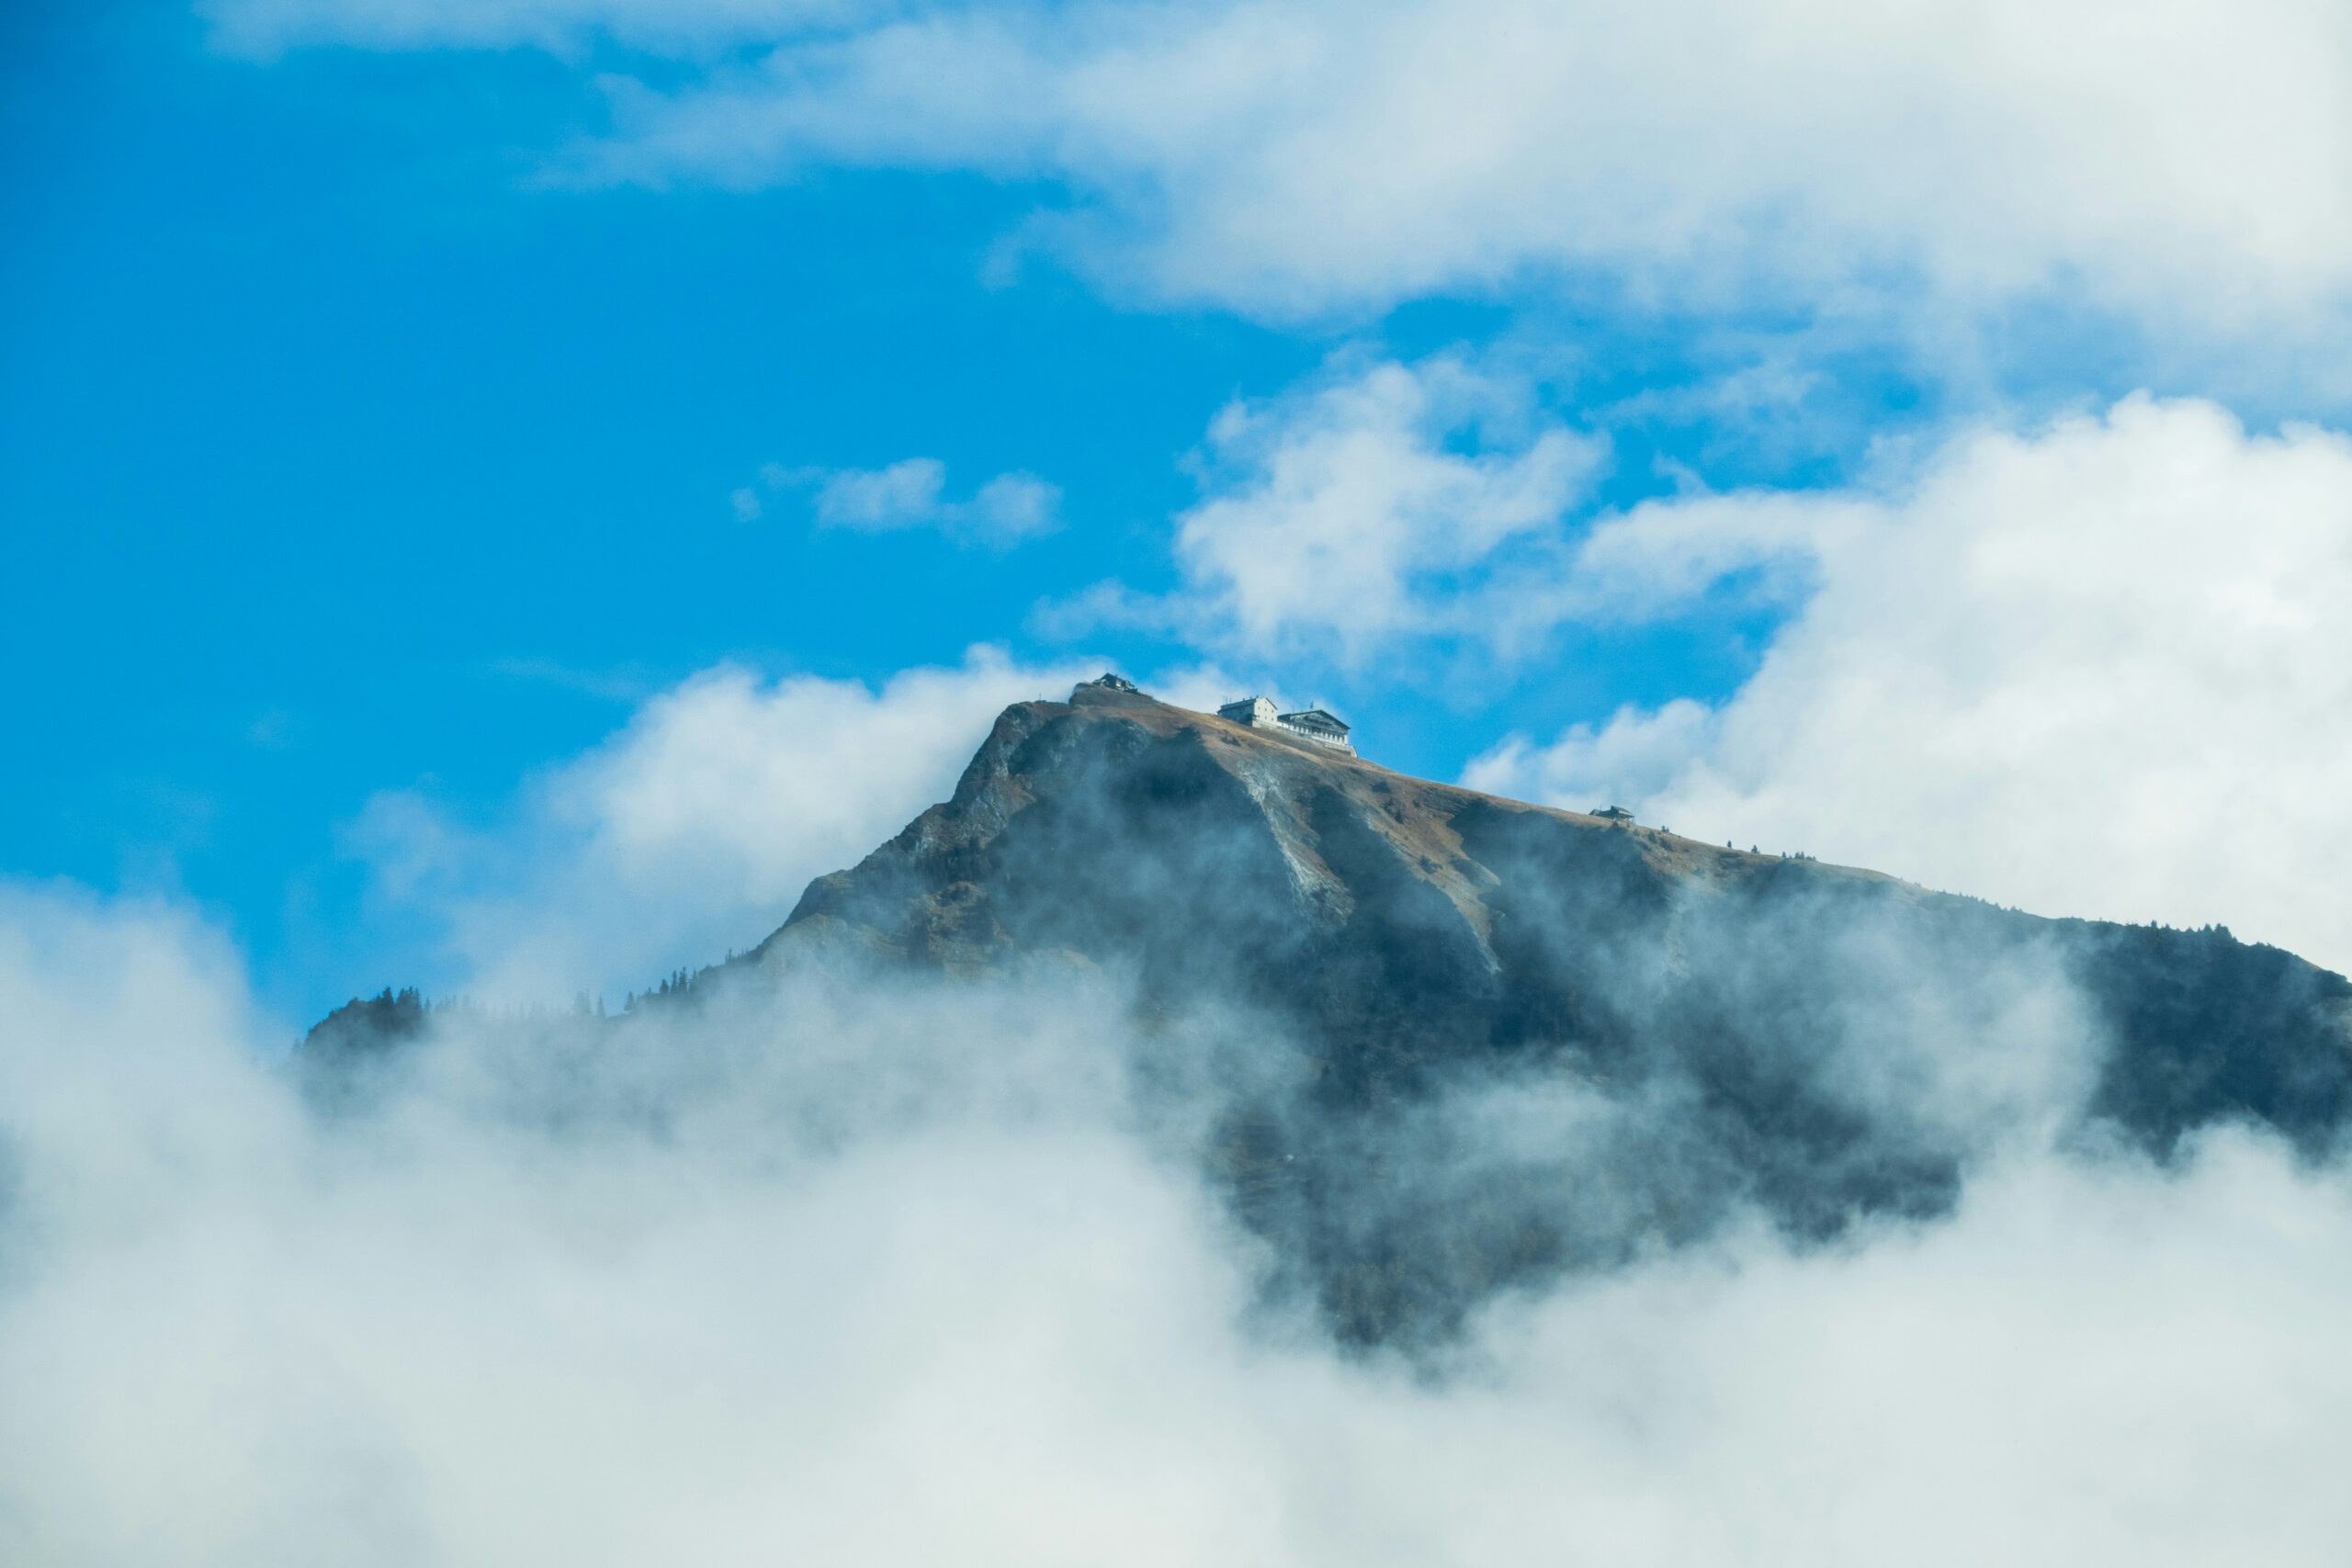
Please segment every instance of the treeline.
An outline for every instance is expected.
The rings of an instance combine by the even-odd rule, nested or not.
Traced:
[[[504,1025],[538,1025],[563,1020],[629,1015],[649,1006],[671,1005],[684,999],[715,971],[735,963],[739,954],[730,949],[724,963],[693,970],[682,966],[663,976],[652,988],[628,991],[616,1014],[608,1014],[603,994],[583,989],[576,992],[568,1009],[532,1003],[500,1006],[485,1005],[462,995],[436,999],[426,997],[417,987],[387,987],[372,997],[356,997],[325,1015],[298,1043],[298,1050],[317,1054],[364,1054],[377,1052],[419,1037],[436,1021],[461,1020]]]

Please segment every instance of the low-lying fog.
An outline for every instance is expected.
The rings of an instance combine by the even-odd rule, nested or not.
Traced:
[[[2206,1132],[2173,1167],[2049,1131],[2060,1119],[2009,1114],[1981,1136],[1957,1210],[1936,1221],[1867,1222],[1827,1245],[1792,1244],[1761,1216],[1487,1303],[1455,1341],[1414,1350],[1343,1350],[1204,1175],[1201,1154],[1223,1096],[1257,1069],[1247,1029],[1140,1040],[1108,982],[847,987],[823,983],[635,1021],[601,1051],[536,1024],[454,1012],[414,1061],[356,1104],[306,1097],[225,942],[170,910],[17,892],[0,913],[0,1561],[42,1564],[824,1562],[1068,1564],[2341,1562],[2351,1537],[2352,1183],[2249,1129]],[[1468,1089],[1442,1107],[1453,1135],[1404,1140],[1398,1161],[1539,1147],[1563,1170],[1596,1138],[1628,1160],[1627,1122],[1674,1114],[1568,1081],[1522,1092]]]

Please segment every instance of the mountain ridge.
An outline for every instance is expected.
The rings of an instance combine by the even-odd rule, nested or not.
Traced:
[[[1340,1339],[1361,1345],[1441,1342],[1498,1292],[1710,1235],[1742,1215],[1760,1215],[1799,1242],[1823,1241],[1870,1217],[1928,1218],[1951,1210],[1969,1171],[2005,1145],[2038,1140],[2168,1161],[2201,1130],[2236,1122],[2266,1128],[2311,1158],[2337,1146],[2352,1116],[2352,983],[2281,951],[2202,931],[2036,917],[1863,869],[1742,851],[1398,774],[1365,759],[1091,683],[1064,701],[1016,703],[1001,712],[952,791],[854,866],[818,877],[764,942],[622,1019],[580,1021],[598,1036],[729,993],[787,993],[797,976],[852,976],[880,999],[922,978],[1051,983],[1057,975],[1108,976],[1127,997],[1147,1075],[1206,1077],[1200,1159],[1242,1224],[1268,1245],[1272,1289],[1311,1301]]]
[[[1464,807],[1534,815],[1589,831],[1624,835],[1661,873],[1733,880],[1791,873],[1883,883],[1920,897],[1946,897],[1876,871],[1705,843],[1654,828],[1525,802],[1396,773],[1359,755],[1340,753],[1282,733],[1166,705],[1143,694],[1089,685],[1080,685],[1067,704],[1040,700],[1013,704],[1001,712],[947,800],[927,808],[858,866],[815,878],[786,920],[753,954],[761,954],[807,919],[838,918],[861,876],[876,876],[896,857],[920,858],[973,847],[1039,797],[1023,750],[1042,732],[1073,723],[1124,722],[1163,740],[1199,739],[1204,757],[1232,775],[1263,806],[1285,861],[1305,883],[1337,886],[1305,806],[1292,794],[1303,784],[1336,784],[1361,811],[1363,824],[1390,843],[1413,874],[1444,895],[1484,939],[1491,923],[1475,872],[1464,874],[1461,839],[1446,826]],[[925,950],[884,941],[898,956],[921,958]]]
[[[2148,948],[2199,960],[2170,967],[2210,974],[2225,953],[2335,1018],[2336,1036],[2352,1041],[2352,984],[2296,958],[2228,936],[2030,915],[1861,868],[1713,845],[1665,831],[1402,775],[1368,760],[1160,703],[1141,694],[1081,684],[1067,703],[1016,703],[1001,713],[947,800],[930,807],[856,866],[815,879],[784,925],[748,956],[757,965],[787,965],[802,942],[957,972],[981,970],[1042,946],[1178,982],[1200,965],[1150,951],[1153,943],[1207,949],[1228,962],[1236,990],[1261,997],[1283,989],[1282,965],[1337,967],[1353,980],[1383,989],[1385,1013],[1462,1003],[1528,969],[1531,936],[1567,937],[1603,948],[1645,930],[1665,945],[1646,957],[1671,969],[1688,964],[1687,931],[1657,921],[1661,906],[1705,900],[1762,919],[1836,904],[1862,918],[2004,931],[2008,942],[2056,941],[2104,993],[2122,986],[2118,953]],[[2352,1100],[2328,1090],[2325,1115],[2252,1087],[2242,1109],[2281,1124],[2331,1119]],[[1538,1032],[1532,1020],[1496,1020],[1484,1036],[1521,1043]],[[1329,987],[1298,971],[1289,988],[1347,1015]],[[1046,863],[1091,866],[1091,876],[1054,883]],[[1054,905],[1076,901],[1092,919],[1058,919]],[[2173,1134],[2211,1108],[2180,1108]]]

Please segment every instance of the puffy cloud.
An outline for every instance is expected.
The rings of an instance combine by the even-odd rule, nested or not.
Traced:
[[[873,1563],[1462,1564],[1582,1555],[1637,1565],[1978,1564],[2024,1540],[2067,1562],[2334,1564],[2352,1523],[2338,1473],[2343,1412],[2352,1401],[2352,1190],[2340,1166],[2302,1167],[2251,1134],[2207,1136],[2174,1168],[2025,1150],[1979,1173],[1950,1220],[1889,1224],[1814,1250],[1748,1234],[1510,1301],[1442,1367],[1341,1355],[1308,1327],[1250,1305],[1251,1256],[1143,1117],[1115,1010],[1086,993],[797,994],[775,1010],[709,1010],[601,1061],[488,1027],[451,1028],[418,1075],[365,1114],[314,1118],[263,1059],[232,957],[184,917],[10,889],[0,910],[0,1134],[11,1180],[0,1220],[0,1553],[13,1563],[639,1563],[650,1557]]]
[[[838,470],[816,475],[815,515],[822,525],[884,532],[928,522],[938,516],[944,498],[944,466],[934,458],[907,458],[878,470]]]
[[[232,946],[184,910],[158,903],[103,902],[69,887],[36,888],[0,880],[0,1224],[20,1206],[33,1206],[74,1225],[135,1224],[166,1199],[164,1189],[183,1169],[215,1176],[243,1172],[249,1158],[266,1158],[293,1124],[245,1052],[249,1042],[283,1034],[257,1013]]]
[[[967,170],[1064,182],[1081,206],[1039,220],[1031,237],[1078,257],[1125,291],[1282,312],[1357,306],[1515,280],[1532,269],[1605,281],[1636,302],[1701,309],[1800,301],[1829,317],[1884,315],[1879,330],[1939,334],[2020,300],[2052,297],[2160,328],[2165,341],[2339,316],[2352,276],[2352,16],[2324,0],[2167,0],[2122,14],[2101,0],[1765,0],[1625,7],[1588,0],[1216,0],[1213,4],[865,5],[854,0],[213,0],[209,11],[229,46],[259,51],[334,39],[378,46],[536,42],[571,50],[599,35],[704,62],[674,85],[616,85],[616,130],[583,155],[592,177],[757,184],[837,164]]]
[[[1471,762],[1464,782],[1482,791],[1536,799],[1590,811],[1628,800],[1647,800],[1713,739],[1714,714],[1706,705],[1683,697],[1648,713],[1628,705],[1605,727],[1576,724],[1551,743],[1540,747],[1524,735],[1512,735]]]
[[[1813,584],[1741,690],[1712,712],[1684,702],[1574,729],[1546,747],[1516,739],[1472,763],[1469,783],[1583,807],[1613,796],[1690,835],[1806,851],[2047,912],[2230,926],[2339,968],[2352,967],[2352,921],[2336,893],[2352,874],[2342,817],[2352,777],[2352,439],[2307,426],[2257,438],[2211,403],[2139,399],[2027,435],[1988,429],[1957,438],[1908,476],[1858,493],[1714,497],[1649,504],[1594,530],[1562,599],[1591,614],[1654,615],[1726,575],[1761,570],[1773,592]]]
[[[1056,486],[1026,472],[1001,473],[982,484],[958,513],[964,525],[984,540],[1012,542],[1057,529],[1059,525],[1060,490]]]
[[[1063,630],[1095,619],[1158,624],[1252,660],[1310,652],[1352,664],[1403,639],[1481,631],[1480,592],[1521,552],[1558,541],[1564,511],[1580,496],[1605,457],[1605,446],[1541,415],[1524,384],[1452,356],[1413,364],[1339,362],[1322,377],[1267,401],[1231,403],[1212,422],[1201,464],[1207,496],[1176,518],[1173,550],[1184,585],[1172,594],[1150,599],[1108,586],[1047,615]]]
[[[781,47],[756,67],[718,72],[672,92],[632,91],[593,166],[615,177],[756,183],[836,163],[966,169],[1066,181],[1091,206],[1038,230],[1131,289],[1276,311],[1317,310],[1510,281],[1531,267],[1611,280],[1636,300],[1697,305],[1802,299],[1838,314],[1873,296],[1931,297],[1963,317],[2050,293],[2159,323],[2168,336],[2338,310],[2352,278],[2352,17],[2315,0],[2172,0],[2123,16],[2099,0],[1945,0],[1891,7],[1866,0],[1780,0],[1634,6],[1520,0],[1258,0],[1254,3],[925,8],[888,26]]]
[[[436,915],[465,982],[492,996],[560,998],[582,987],[639,986],[671,965],[702,963],[767,935],[812,876],[854,863],[933,801],[944,799],[997,711],[1013,701],[1063,694],[1080,668],[1030,668],[983,647],[958,667],[904,671],[880,686],[799,675],[769,682],[743,667],[719,666],[650,698],[604,744],[535,780],[509,821],[469,829],[413,791],[378,795],[351,831],[352,846],[373,863],[382,897]]]
[[[769,491],[797,489],[812,491],[811,510],[818,525],[875,534],[930,526],[965,542],[1004,547],[1058,528],[1059,488],[1031,474],[1009,471],[987,480],[964,501],[946,497],[946,465],[931,457],[910,457],[876,469],[789,468],[770,464],[762,470],[761,484]],[[759,491],[744,486],[729,497],[739,519],[755,520],[763,511]]]

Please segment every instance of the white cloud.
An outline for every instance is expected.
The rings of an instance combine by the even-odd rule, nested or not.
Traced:
[[[337,39],[374,46],[533,42],[571,50],[603,35],[703,62],[677,86],[616,85],[616,133],[585,156],[603,177],[757,184],[837,164],[966,170],[1065,182],[1081,205],[1037,224],[1032,238],[1081,258],[1122,290],[1281,312],[1366,305],[1510,281],[1532,267],[1608,281],[1634,300],[1697,309],[1791,301],[1931,334],[2043,295],[2138,319],[2160,344],[2340,316],[2352,278],[2352,13],[2328,0],[2165,0],[2121,10],[2104,0],[1713,0],[1656,7],[1566,0],[1215,0],[1210,4],[990,5],[608,0],[214,0],[209,10],[228,46],[256,51]],[[731,63],[763,40],[777,46],[753,64]]]
[[[2352,878],[2343,806],[2352,792],[2352,439],[2307,427],[2256,438],[2211,403],[2135,399],[2032,435],[1984,431],[1956,439],[1912,478],[1874,493],[1714,498],[1649,505],[1594,531],[1569,596],[1593,612],[1650,615],[1729,570],[1803,557],[1816,589],[1776,635],[1752,679],[1716,712],[1682,703],[1575,730],[1544,749],[1516,740],[1476,761],[1464,776],[1476,786],[1586,806],[1613,795],[1690,835],[1805,851],[2039,910],[2193,924],[2219,921],[2340,969],[2352,967],[2352,916],[2338,893]]]
[[[19,1202],[40,1205],[94,1227],[139,1223],[152,1213],[175,1169],[236,1173],[248,1156],[266,1161],[292,1125],[243,1055],[250,1041],[288,1036],[257,1013],[233,947],[183,909],[158,903],[100,900],[66,886],[38,888],[0,881],[0,1139],[1,1224]],[[211,1107],[218,1116],[188,1114],[194,1106]]]
[[[0,1224],[0,1554],[13,1564],[640,1563],[649,1561],[1405,1567],[1583,1558],[1660,1568],[1982,1564],[2031,1553],[2064,1563],[2334,1565],[2352,1524],[2340,1476],[2344,1412],[2352,1405],[2352,1194],[2341,1166],[2305,1168],[2248,1134],[2207,1137],[2174,1170],[2025,1153],[1981,1173],[1948,1222],[1893,1224],[1805,1252],[1752,1235],[1512,1300],[1439,1376],[1333,1350],[1306,1326],[1248,1310],[1249,1259],[1200,1188],[1136,1123],[1114,1011],[1080,995],[1001,997],[983,987],[827,998],[681,1028],[602,1065],[483,1030],[453,1035],[439,1068],[372,1116],[315,1121],[264,1062],[232,957],[185,918],[8,888],[0,911],[0,1134],[11,1180]]]
[[[982,538],[1014,541],[1056,530],[1059,525],[1058,513],[1061,497],[1058,488],[1029,473],[1001,473],[982,484],[962,512],[965,525]]]
[[[673,92],[628,94],[617,136],[594,155],[607,175],[752,184],[836,163],[963,169],[1067,181],[1091,205],[1038,230],[1132,290],[1283,312],[1365,304],[1509,281],[1532,266],[1611,279],[1635,299],[1695,307],[1803,299],[1834,314],[1887,297],[1917,322],[1920,292],[1963,318],[2045,293],[2138,317],[2170,338],[2338,312],[2352,280],[2352,12],[2314,0],[2170,0],[2121,12],[2103,0],[1767,0],[1648,6],[1524,0],[1236,0],[1236,4],[930,8],[861,33],[782,47],[757,68],[718,72]]]
[[[1686,698],[1674,700],[1649,713],[1626,705],[1606,726],[1575,725],[1548,745],[1538,747],[1525,736],[1512,735],[1474,761],[1464,773],[1464,783],[1482,791],[1567,805],[1578,790],[1577,810],[1594,810],[1624,801],[1650,801],[1713,737],[1714,715],[1705,705]]]
[[[928,805],[945,796],[997,712],[1014,701],[1063,696],[1080,667],[1029,668],[982,647],[957,668],[907,670],[878,687],[802,675],[770,682],[741,667],[719,666],[649,699],[607,742],[536,780],[509,822],[470,832],[414,792],[376,796],[351,834],[354,847],[374,865],[381,897],[441,920],[466,984],[485,995],[559,1000],[581,987],[641,986],[673,965],[706,963],[773,931],[813,876],[854,863]]]
[[[1410,365],[1340,363],[1313,382],[1261,403],[1234,402],[1212,422],[1201,464],[1207,497],[1175,519],[1174,554],[1184,583],[1174,594],[1151,600],[1109,585],[1048,614],[1046,623],[1066,628],[1096,620],[1155,622],[1255,660],[1311,653],[1354,664],[1407,638],[1482,633],[1479,592],[1519,550],[1557,541],[1564,510],[1580,496],[1606,456],[1602,442],[1570,431],[1537,412],[1525,385],[1452,356]]]
[[[922,525],[938,518],[942,509],[945,476],[944,466],[934,458],[907,458],[877,470],[833,470],[816,478],[815,513],[820,524],[867,531],[886,531]]]
[[[877,469],[791,468],[772,464],[762,468],[761,484],[769,491],[810,491],[812,513],[819,525],[874,533],[932,527],[964,542],[1005,547],[1059,528],[1059,488],[1029,473],[1010,472],[994,476],[961,502],[946,497],[946,465],[932,457],[908,457]],[[745,486],[730,497],[739,519],[755,519],[763,510],[758,491]]]

